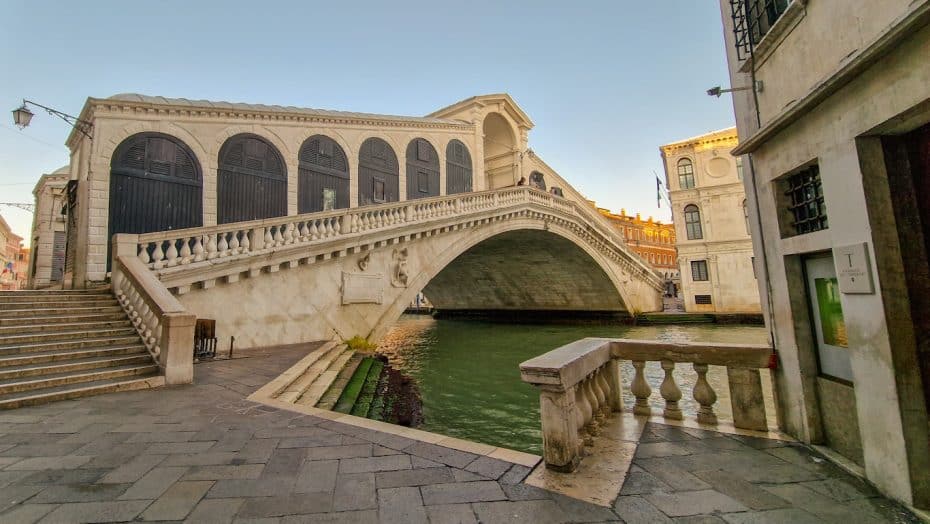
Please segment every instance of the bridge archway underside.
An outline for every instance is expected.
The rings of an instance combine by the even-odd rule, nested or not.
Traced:
[[[661,280],[607,230],[600,229],[579,205],[525,186],[506,189],[258,221],[142,235],[127,235],[117,243],[134,243],[137,255],[178,298],[187,310],[202,318],[215,318],[218,338],[224,341],[235,335],[237,347],[254,347],[360,335],[378,340],[422,289],[439,308],[494,310],[654,311],[661,308]]]

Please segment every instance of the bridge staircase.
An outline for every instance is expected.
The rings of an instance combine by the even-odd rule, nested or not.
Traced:
[[[289,378],[274,396],[278,400],[291,403],[314,407],[318,405],[340,376],[342,371],[352,362],[356,368],[360,359],[354,359],[355,351],[335,342],[330,342],[308,355],[285,373]],[[332,408],[328,404],[325,409]],[[332,399],[327,399],[326,405]]]
[[[164,378],[126,313],[108,287],[86,290],[48,291],[14,291],[0,292],[0,409],[8,409],[117,391],[141,389],[163,385]]]

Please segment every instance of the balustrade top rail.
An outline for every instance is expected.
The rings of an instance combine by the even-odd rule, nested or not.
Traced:
[[[568,215],[584,217],[586,228],[599,234],[613,250],[619,253],[641,271],[642,276],[657,285],[661,285],[656,273],[630,251],[622,248],[625,244],[618,232],[601,223],[595,211],[577,203],[528,186],[501,189],[436,197],[258,220],[142,234],[138,235],[138,254],[143,263],[154,269],[183,265],[224,256],[258,252],[267,248],[332,238],[352,234],[378,230],[400,224],[409,224],[528,203],[549,207]]]

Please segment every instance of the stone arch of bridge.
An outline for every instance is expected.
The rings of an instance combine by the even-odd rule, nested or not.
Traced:
[[[518,273],[526,277],[510,284],[525,284],[531,279],[537,291],[563,295],[574,285],[583,285],[577,298],[559,307],[550,302],[542,310],[596,310],[620,313],[635,311],[628,287],[632,278],[595,248],[566,228],[552,227],[545,222],[527,217],[521,219],[505,221],[478,228],[433,258],[429,264],[421,268],[415,268],[404,291],[385,309],[369,335],[369,339],[378,340],[383,336],[420,292],[437,283],[448,291],[454,281],[457,292],[475,288],[476,282],[464,282],[454,274],[458,266],[469,263],[469,258],[491,255],[495,264],[509,261],[511,266],[496,273],[488,273],[489,281],[480,291],[485,292],[502,278],[508,279]],[[593,292],[600,296],[594,305],[580,302],[591,297]],[[521,260],[516,260],[514,254],[519,248],[523,249]],[[551,263],[560,261],[569,263],[553,269]],[[577,269],[587,270],[587,274],[579,275],[571,272]],[[534,309],[526,304],[522,306],[502,309]],[[506,251],[508,243],[514,248],[509,256]],[[475,274],[476,268],[471,268],[469,276]],[[475,309],[499,309],[487,306]],[[515,239],[520,246],[513,245]]]
[[[514,153],[519,150],[518,141],[518,134],[509,120],[499,113],[490,111],[484,118],[482,126],[483,134],[483,149],[485,169],[486,187],[492,189],[513,185],[517,183]]]

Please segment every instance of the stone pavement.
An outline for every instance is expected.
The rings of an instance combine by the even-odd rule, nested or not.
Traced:
[[[310,349],[306,346],[195,366],[195,385],[106,395],[0,413],[0,522],[101,522],[124,521],[255,522],[542,523],[557,522],[912,522],[914,516],[800,446],[651,423],[646,429],[628,480],[613,508],[597,507],[522,484],[529,471],[526,467],[246,401],[245,397],[294,363]]]

